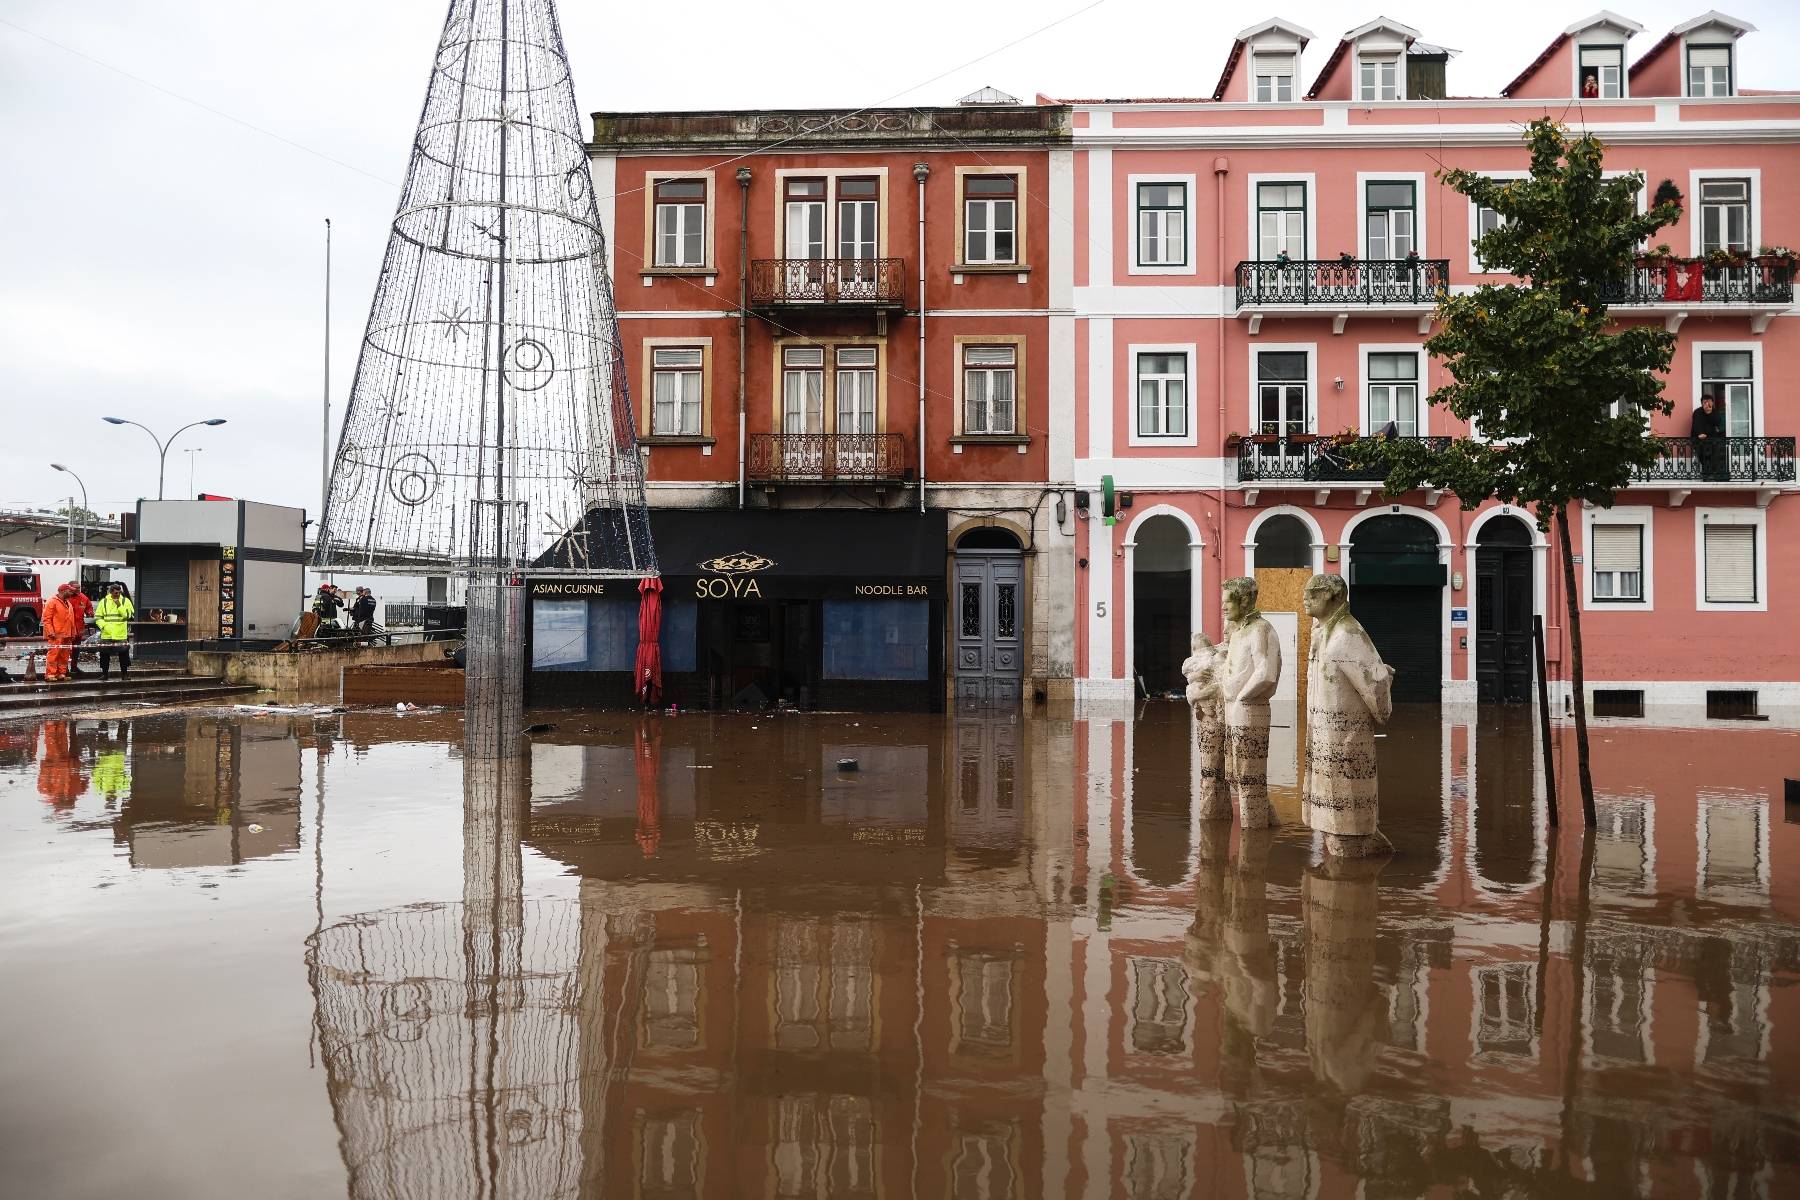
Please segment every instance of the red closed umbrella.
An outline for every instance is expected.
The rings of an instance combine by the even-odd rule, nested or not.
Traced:
[[[660,630],[662,615],[662,585],[659,577],[649,577],[640,582],[639,642],[634,675],[634,693],[645,705],[660,702],[662,690],[662,669],[660,651]]]

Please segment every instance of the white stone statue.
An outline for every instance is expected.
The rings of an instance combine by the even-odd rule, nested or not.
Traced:
[[[1225,777],[1225,734],[1221,680],[1224,657],[1224,648],[1213,645],[1203,632],[1196,632],[1191,639],[1192,655],[1182,663],[1182,672],[1187,681],[1186,696],[1194,715],[1199,777],[1198,816],[1201,820],[1230,819],[1232,812]]]
[[[1377,829],[1378,786],[1374,728],[1387,722],[1392,712],[1391,687],[1394,671],[1381,660],[1367,633],[1348,609],[1348,586],[1341,576],[1320,574],[1310,579],[1303,594],[1306,611],[1314,618],[1308,659],[1306,747],[1302,800],[1303,823],[1325,834],[1327,853],[1350,857],[1384,853],[1392,847]]]
[[[1230,791],[1243,829],[1267,828],[1277,824],[1267,794],[1267,760],[1270,738],[1270,701],[1281,675],[1281,655],[1277,633],[1256,608],[1258,585],[1253,578],[1227,579],[1223,585],[1228,629],[1222,685],[1223,717],[1226,729],[1225,772]]]

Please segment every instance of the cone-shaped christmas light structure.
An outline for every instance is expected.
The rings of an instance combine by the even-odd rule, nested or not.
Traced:
[[[437,50],[409,166],[372,307],[334,465],[314,563],[325,570],[418,572],[421,568],[645,575],[656,571],[604,243],[567,60],[552,0],[452,0]]]

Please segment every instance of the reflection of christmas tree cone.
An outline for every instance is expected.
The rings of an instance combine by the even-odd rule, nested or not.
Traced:
[[[1331,859],[1310,871],[1304,881],[1302,896],[1306,941],[1305,1014],[1308,1044],[1315,1076],[1346,1095],[1362,1091],[1374,1069],[1382,1006],[1374,980],[1378,903],[1377,878],[1385,859]]]
[[[1274,834],[1268,829],[1241,829],[1238,862],[1228,882],[1222,942],[1225,953],[1222,965],[1226,1010],[1252,1036],[1266,1037],[1273,1027],[1277,994],[1274,953],[1268,927],[1267,887],[1267,859]]]

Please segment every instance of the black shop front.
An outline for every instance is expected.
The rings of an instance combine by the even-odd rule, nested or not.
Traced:
[[[936,710],[942,706],[947,526],[942,512],[656,509],[650,518],[663,584],[661,651],[664,702],[688,708],[757,709],[783,702],[805,709]],[[540,705],[629,706],[639,638],[640,598],[636,579],[539,578],[529,583],[529,700]]]

